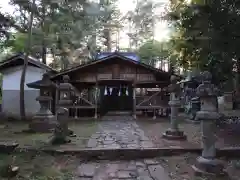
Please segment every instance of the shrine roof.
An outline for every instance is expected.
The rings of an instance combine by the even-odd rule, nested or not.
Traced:
[[[140,60],[139,56],[135,53],[133,52],[117,52],[118,54],[125,57],[135,61],[139,62]],[[106,57],[107,57],[114,54],[116,52],[100,52],[96,55],[96,59],[100,59]]]
[[[101,63],[105,61],[116,59],[116,58],[121,60],[122,61],[128,62],[134,64],[134,65],[142,67],[151,71],[154,73],[161,75],[169,76],[169,79],[171,74],[171,73],[162,70],[149,65],[141,62],[139,61],[134,60],[131,58],[124,56],[124,54],[123,53],[115,52],[107,56],[102,57],[102,59],[100,55],[100,59],[93,60],[86,63],[61,71],[55,75],[50,78],[53,79],[54,79],[58,77],[63,75],[67,75],[67,74],[75,71],[82,70],[88,67],[90,67],[99,63]],[[125,53],[125,55],[130,55],[130,53]],[[107,55],[106,53],[105,55]]]

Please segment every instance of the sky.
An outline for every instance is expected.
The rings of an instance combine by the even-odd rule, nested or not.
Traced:
[[[156,40],[161,41],[168,39],[169,35],[169,30],[168,25],[166,21],[158,21],[160,22],[156,22],[155,29],[155,38]],[[120,0],[118,5],[120,9],[121,13],[125,14],[129,11],[132,10],[134,10],[136,3],[137,0]],[[128,44],[128,35],[127,37],[126,31],[121,31],[120,36],[120,44],[123,46],[127,46]],[[163,5],[168,5],[166,4],[170,1],[168,0],[153,0],[154,2],[159,3],[163,3]],[[162,7],[160,7],[156,10],[158,14],[164,11],[164,8]],[[125,28],[128,29],[128,27]]]
[[[158,21],[160,22],[156,22],[155,29],[155,38],[156,40],[161,41],[166,40],[169,36],[169,31],[168,26],[166,21]],[[118,5],[122,14],[126,14],[129,11],[134,9],[135,8],[136,2],[138,0],[119,0],[119,4]],[[128,27],[124,26],[123,30],[122,30],[119,32],[120,42],[119,41],[120,47],[128,47],[129,40],[128,39],[127,33]],[[6,12],[12,14],[14,11],[14,7],[8,4],[9,2],[9,0],[0,0],[0,3],[1,11]],[[153,0],[154,2],[158,3],[160,2],[164,4],[162,5],[167,5],[167,4],[169,0]],[[160,13],[164,11],[163,7],[161,7],[157,9],[157,12]]]

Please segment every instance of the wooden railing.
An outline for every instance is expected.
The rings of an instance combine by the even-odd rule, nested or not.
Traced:
[[[89,113],[94,114],[95,109],[96,111],[97,104],[96,106],[95,96],[93,93],[89,93],[89,89],[84,89],[80,91],[79,90],[75,88],[74,90],[74,94],[72,97],[72,106],[69,106],[69,117],[75,118],[79,118],[79,117],[84,115],[85,113]]]
[[[146,109],[154,109],[167,108],[168,106],[168,97],[166,96],[161,92],[157,92],[152,95],[138,96],[136,96],[136,108],[137,110]]]
[[[168,103],[169,99],[169,96],[168,96],[162,92],[155,92],[155,93],[151,95],[137,96],[136,97],[136,109],[139,113],[139,111],[148,116],[154,116],[154,115],[158,116],[165,117],[169,115],[169,107]]]

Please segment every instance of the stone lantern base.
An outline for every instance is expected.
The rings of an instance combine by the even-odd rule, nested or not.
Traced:
[[[43,133],[53,132],[54,129],[56,125],[56,119],[54,115],[53,115],[50,111],[45,114],[41,113],[37,113],[33,118],[31,123],[29,124],[29,128],[31,131]]]
[[[187,137],[184,133],[183,131],[177,130],[168,129],[164,134],[163,132],[163,138],[170,140],[186,140],[187,138]]]
[[[191,167],[194,169],[196,175],[199,176],[205,175],[216,176],[227,176],[227,173],[223,170],[224,168],[223,162],[221,160],[215,159],[208,159],[201,156],[202,157],[197,158],[197,164]]]

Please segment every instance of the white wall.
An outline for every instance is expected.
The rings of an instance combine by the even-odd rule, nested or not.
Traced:
[[[10,116],[17,117],[20,115],[20,82],[22,70],[23,66],[20,66],[16,67],[7,69],[2,72],[3,76],[2,91],[3,89],[2,96],[3,94],[2,101],[2,111],[8,115]],[[39,90],[28,88],[26,84],[32,82],[39,80],[43,77],[42,76],[46,71],[36,67],[30,66],[28,66],[26,74],[25,83],[25,105],[26,113],[29,117],[33,115],[39,110],[40,106],[36,99],[39,94]]]
[[[2,87],[3,90],[20,90],[20,82],[22,70],[23,67],[21,66],[17,66],[17,67],[6,69],[6,70],[2,72],[3,76],[3,80]],[[46,71],[42,69],[36,67],[30,66],[28,66],[25,79],[25,90],[33,90],[30,88],[28,88],[26,84],[32,82],[39,80],[43,77],[42,76]]]

